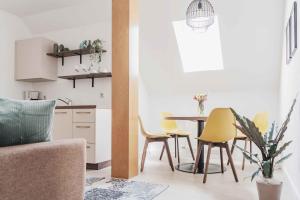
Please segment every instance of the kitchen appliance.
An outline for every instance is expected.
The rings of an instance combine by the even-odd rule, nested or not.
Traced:
[[[24,100],[41,100],[42,98],[41,92],[39,91],[24,91]]]

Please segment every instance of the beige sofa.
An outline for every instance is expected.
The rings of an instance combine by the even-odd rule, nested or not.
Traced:
[[[71,139],[52,142],[15,146],[0,148],[0,199],[3,200],[82,200],[84,195],[85,175],[85,141],[80,139]]]

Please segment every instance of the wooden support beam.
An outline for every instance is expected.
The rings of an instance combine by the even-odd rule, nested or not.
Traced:
[[[123,178],[127,179],[136,176],[138,173],[138,111],[138,20],[138,9],[137,0],[112,0],[112,72],[113,76],[112,81],[112,177],[119,178]]]

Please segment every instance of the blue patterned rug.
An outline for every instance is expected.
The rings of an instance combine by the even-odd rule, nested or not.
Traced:
[[[90,177],[86,179],[85,200],[152,200],[166,190],[169,186],[141,182],[133,181],[118,179],[112,179],[108,181],[103,180],[104,178]]]

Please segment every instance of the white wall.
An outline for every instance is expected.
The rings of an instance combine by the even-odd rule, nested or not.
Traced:
[[[30,83],[16,82],[14,77],[15,59],[15,40],[17,40],[29,37],[31,35],[29,29],[26,27],[21,19],[11,14],[4,11],[0,10],[0,22],[1,26],[0,31],[0,36],[1,40],[0,45],[0,97],[5,97],[21,99],[23,98],[23,91],[28,90],[32,87]]]
[[[286,115],[289,110],[293,100],[300,91],[300,81],[299,77],[300,71],[300,53],[299,48],[297,51],[293,59],[290,64],[286,65],[286,48],[285,37],[283,38],[282,65],[281,83],[280,98],[280,117],[281,121],[285,120]],[[296,195],[295,199],[300,199],[300,195],[299,191],[300,185],[300,153],[300,133],[300,106],[300,96],[298,96],[298,102],[296,106],[286,133],[285,136],[287,141],[292,139],[293,141],[287,152],[292,152],[293,156],[285,162],[285,170],[291,182],[294,187],[295,195]],[[284,33],[287,22],[291,11],[293,0],[286,0],[285,10],[284,27],[282,31]],[[298,0],[298,15],[299,13],[299,7],[300,1]],[[298,38],[300,37],[299,30],[298,31]],[[299,28],[299,22],[298,25]]]
[[[102,79],[95,79],[95,86],[93,89],[91,85],[91,80],[76,80],[76,88],[73,88],[73,82],[69,80],[58,79],[54,82],[34,83],[33,86],[35,90],[42,91],[46,98],[50,99],[62,98],[66,97],[72,99],[74,104],[78,105],[87,104],[94,104],[101,108],[111,108],[111,78],[106,78]],[[104,48],[108,51],[103,56],[103,62],[100,64],[105,67],[111,72],[111,21],[106,21],[90,25],[67,29],[41,34],[41,35],[63,45],[71,49],[79,48],[80,41],[92,39],[93,40],[99,38],[105,41],[104,44]],[[64,67],[61,63],[61,59],[58,59],[58,76],[65,75],[81,74],[86,72],[81,71],[79,73],[75,71],[75,67],[79,65],[79,55],[74,57],[69,57],[65,58]],[[83,57],[83,66],[89,66],[90,64],[88,55]],[[101,93],[104,93],[104,98],[101,98]]]
[[[149,113],[151,109],[149,99],[149,95],[147,90],[144,84],[144,81],[140,75],[139,80],[139,115],[141,118],[144,124],[144,126],[147,126],[149,121],[151,121],[149,118]],[[139,153],[142,153],[142,151],[144,143],[144,139],[140,131],[139,136]],[[140,130],[140,128],[138,129]]]
[[[214,92],[208,92],[208,100],[205,104],[205,114],[208,115],[213,108],[220,107],[231,107],[238,111],[239,113],[248,117],[251,119],[257,112],[270,112],[270,120],[271,122],[275,120],[277,116],[277,92],[255,91],[249,91]],[[151,116],[151,127],[156,131],[160,130],[159,124],[160,116],[159,118],[161,112],[170,112],[176,115],[191,116],[189,115],[195,116],[199,115],[197,102],[193,100],[194,93],[190,93],[188,94],[175,94],[168,96],[150,96],[150,109],[149,113]],[[194,129],[190,129],[191,131]]]
[[[278,94],[276,91],[265,91],[255,90],[249,91],[214,92],[208,92],[208,100],[205,104],[205,114],[208,115],[213,108],[220,107],[231,107],[237,110],[241,114],[251,118],[258,112],[269,112],[270,116],[270,123],[277,120]],[[162,130],[160,126],[160,112],[170,112],[175,115],[184,116],[198,116],[198,104],[192,99],[194,94],[195,93],[188,93],[186,94],[178,93],[171,95],[155,95],[148,93],[147,99],[143,98],[139,100],[145,101],[139,105],[144,106],[148,105],[148,109],[146,113],[143,107],[140,107],[140,113],[143,115],[147,115],[144,119],[146,128],[150,131],[160,133]],[[197,123],[189,121],[177,121],[179,128],[190,132],[193,135],[191,136],[193,148],[196,149],[197,145],[195,138],[197,135]],[[188,147],[186,141],[182,141],[180,144],[181,148],[186,149],[186,153],[189,155]],[[151,151],[155,152],[160,151],[162,145],[152,145]],[[237,151],[234,156],[238,162],[241,161],[241,154]],[[173,141],[170,142],[172,152],[173,150]],[[240,146],[245,145],[241,143]]]

